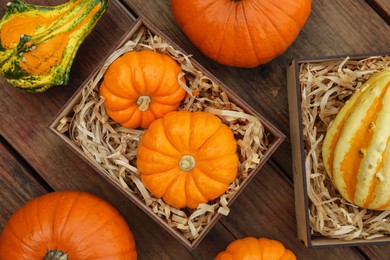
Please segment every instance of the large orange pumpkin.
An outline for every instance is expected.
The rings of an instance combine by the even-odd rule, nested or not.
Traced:
[[[103,200],[87,192],[69,191],[49,193],[28,202],[12,215],[2,231],[0,238],[0,259],[37,260],[50,259],[136,259],[137,255],[133,236],[126,222],[116,209]]]
[[[228,186],[236,178],[238,166],[237,144],[231,129],[221,122],[219,118],[211,114],[204,112],[177,111],[166,114],[163,118],[155,120],[145,132],[138,149],[137,160],[137,166],[140,171],[142,181],[149,191],[159,198],[163,198],[166,203],[178,208],[186,207],[195,208],[200,204],[216,198],[225,192]]]
[[[349,202],[364,208],[380,210],[390,210],[390,130],[390,68],[388,68],[374,75],[359,88],[350,98],[341,109],[327,131],[325,139],[322,147],[322,155],[327,174],[330,176],[336,188],[345,199]]]
[[[195,46],[205,55],[221,64],[240,67],[254,67],[268,62],[285,51],[296,38],[304,25],[310,13],[311,7],[311,0],[223,0],[219,1],[211,0],[193,0],[189,1],[177,0],[171,0],[171,8],[176,21]]]
[[[185,95],[185,90],[179,84],[179,75],[182,71],[179,65],[168,55],[149,50],[127,52],[112,63],[106,72],[100,88],[100,95],[105,98],[104,105],[109,116],[115,121],[128,128],[136,128],[138,127],[147,128],[152,121],[161,117],[168,112],[176,110],[180,104]],[[180,78],[184,82],[185,82],[184,76]]]
[[[293,252],[285,248],[283,244],[276,240],[265,238],[246,237],[241,239],[236,240],[229,244],[225,251],[220,252],[215,258],[215,260],[242,260],[246,259],[257,260],[295,260],[296,258]]]

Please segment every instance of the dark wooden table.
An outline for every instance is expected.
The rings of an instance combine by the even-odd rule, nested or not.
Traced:
[[[390,0],[321,0],[313,1],[311,16],[297,39],[286,52],[269,63],[254,69],[231,68],[220,65],[204,57],[189,41],[174,22],[168,0],[126,0],[122,3],[112,0],[109,10],[80,48],[71,71],[71,79],[68,86],[55,87],[42,94],[32,94],[23,92],[10,86],[4,79],[0,79],[1,90],[0,99],[0,231],[14,211],[31,199],[47,192],[73,189],[92,192],[113,204],[125,217],[136,238],[139,259],[211,259],[235,239],[247,236],[266,237],[279,240],[296,254],[299,259],[389,259],[390,245],[380,245],[307,249],[297,238],[289,134],[289,123],[286,78],[286,68],[291,59],[357,53],[390,52]],[[192,53],[195,59],[283,132],[288,137],[232,206],[230,214],[222,218],[194,251],[189,251],[173,238],[97,174],[48,129],[56,114],[130,25],[119,4],[124,5],[134,13],[147,18],[188,53]],[[29,0],[28,3],[45,4],[58,4],[66,1]],[[0,14],[4,15],[6,0],[0,0]]]

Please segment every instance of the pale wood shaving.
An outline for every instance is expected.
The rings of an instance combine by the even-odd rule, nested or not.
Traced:
[[[187,240],[194,241],[209,224],[218,213],[225,215],[229,214],[229,200],[240,188],[242,183],[253,171],[263,159],[271,143],[272,136],[257,118],[248,114],[236,104],[230,101],[228,95],[216,84],[201,71],[194,67],[189,56],[174,48],[160,37],[151,33],[146,27],[142,28],[122,47],[110,55],[107,61],[94,78],[88,82],[82,92],[82,98],[79,104],[74,107],[74,115],[70,118],[63,118],[58,125],[57,130],[68,135],[71,140],[80,147],[88,158],[98,163],[111,178],[126,191],[135,195],[158,216],[165,220],[169,226],[180,231]],[[179,63],[183,71],[179,78],[184,76],[187,84],[179,82],[188,94],[178,110],[199,111],[206,111],[220,117],[232,130],[238,143],[239,165],[238,175],[225,193],[217,199],[206,204],[202,204],[195,210],[174,208],[150,194],[141,181],[138,170],[135,165],[138,144],[144,130],[136,129],[127,129],[112,121],[108,116],[103,105],[104,99],[99,96],[99,84],[105,72],[111,63],[126,51],[149,49],[168,54]]]
[[[351,95],[358,88],[373,74],[385,68],[390,66],[390,56],[376,56],[358,60],[347,57],[340,61],[323,61],[302,63],[300,67],[300,84],[302,101],[303,135],[305,147],[305,161],[308,196],[310,201],[309,210],[311,231],[314,236],[319,235],[347,240],[358,239],[371,239],[390,235],[390,211],[374,211],[360,208],[345,201],[335,189],[325,171],[321,153],[322,144],[327,128],[345,102]]]

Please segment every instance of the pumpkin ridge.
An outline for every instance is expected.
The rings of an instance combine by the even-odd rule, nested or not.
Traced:
[[[196,152],[197,154],[202,150],[203,150],[205,145],[207,145],[209,141],[214,139],[215,137],[219,135],[221,131],[225,131],[226,128],[229,128],[230,131],[230,128],[226,125],[221,122],[221,124],[217,131],[210,136],[198,149]],[[197,160],[201,161],[205,161],[212,160],[220,159],[227,155],[231,154],[233,153],[220,153],[215,157],[209,158],[205,160],[197,158]],[[204,156],[200,157],[203,158],[203,157]],[[235,151],[234,153],[236,153]],[[233,137],[234,139],[234,136]]]
[[[159,83],[158,83],[156,88],[153,92],[149,93],[149,95],[153,101],[154,98],[151,96],[155,95],[160,96],[158,93],[159,90],[161,89],[164,82],[166,78],[166,74],[168,73],[167,68],[167,62],[163,55],[165,54],[160,54],[159,58],[160,57],[162,59],[164,66],[163,68],[158,68],[160,69],[164,72],[162,77],[160,77]]]
[[[162,195],[158,194],[157,195],[158,191],[155,195],[149,188],[150,187],[149,185],[145,185],[150,192],[155,196],[158,198],[163,198],[167,192],[169,187],[170,187],[172,182],[177,178],[177,175],[182,174],[181,170],[175,167],[174,167],[167,170],[161,171],[163,172],[158,172],[150,174],[142,174],[141,176],[141,181],[143,181],[142,178],[145,176],[149,176],[157,174],[161,175],[164,174],[170,174],[167,172],[174,170],[172,175],[174,175],[169,183],[167,184],[165,189],[163,189]]]
[[[184,97],[186,92],[185,91],[181,94],[178,93],[182,87],[180,85],[179,87],[175,89],[172,93],[165,95],[161,95],[153,97],[153,101],[161,105],[175,105],[179,106]],[[181,98],[176,97],[178,96],[181,96]],[[169,98],[172,98],[172,100],[169,100]],[[165,100],[166,99],[168,100]]]
[[[143,69],[141,66],[142,65],[143,66],[142,62],[142,58],[137,55],[132,55],[131,58],[132,62],[133,62],[139,66],[136,68],[131,67],[129,68],[131,75],[130,80],[131,78],[132,86],[133,88],[138,95],[137,98],[141,95],[148,95],[145,91],[146,86],[143,87],[138,85],[139,81],[137,76],[138,74],[142,76],[142,81],[141,85],[145,85],[145,77]]]
[[[150,105],[153,104],[151,103],[156,101],[152,99],[152,100],[149,105],[148,110],[153,116],[154,116],[155,120],[159,118],[156,114],[155,110],[154,112],[153,109],[151,109]]]
[[[249,27],[248,21],[245,9],[245,5],[243,1],[240,1],[240,2],[242,6],[243,14],[245,21],[245,26],[249,39],[248,43],[249,42],[251,46],[250,47],[252,48],[250,48],[253,52],[257,60],[258,63],[259,61],[259,57],[257,56],[258,54],[255,50],[253,43],[253,35],[250,30]]]
[[[32,249],[34,253],[37,249],[36,248],[32,248],[29,244],[30,240],[25,240],[16,236],[14,229],[12,229],[15,236],[16,237],[21,240],[23,244],[27,246],[27,247]],[[27,216],[28,212],[22,210],[23,214],[21,214],[21,218],[28,223],[29,223],[29,216]],[[37,206],[39,198],[37,200],[31,201],[29,202],[30,208],[34,209]],[[31,228],[29,227],[28,227],[29,229]],[[34,206],[31,206],[32,205]],[[38,210],[37,211],[38,213]],[[40,227],[41,229],[41,226]]]
[[[221,50],[223,45],[223,43],[225,40],[226,30],[228,26],[228,22],[230,19],[231,13],[232,15],[232,10],[235,6],[234,2],[232,5],[231,3],[228,13],[228,15],[226,15],[226,20],[224,24],[224,27],[221,39],[223,40],[220,42],[219,43],[218,50],[216,54],[216,59],[218,59],[218,61],[221,54]]]
[[[223,126],[222,127],[223,123],[221,122],[219,126],[215,131],[214,133],[204,140],[201,146],[199,146],[199,148],[194,152],[198,152],[201,148],[202,149],[203,146],[208,143],[208,141],[214,138],[214,136],[216,136]],[[191,132],[190,141],[192,138],[192,134]],[[190,124],[195,124],[193,123],[192,123],[192,119]],[[202,160],[196,159],[200,161],[205,161],[203,160]],[[223,155],[220,156],[223,157]],[[193,129],[192,127],[191,129]],[[212,160],[211,158],[210,160]]]
[[[204,8],[203,10],[197,10],[198,13],[203,13],[205,12],[214,5],[221,0],[216,0],[212,3],[211,3],[205,7]],[[183,27],[189,23],[192,23],[192,20],[198,18],[197,16],[195,16],[191,17],[190,19],[188,19],[184,22],[182,24]]]
[[[222,184],[226,185],[228,184],[223,182],[219,180],[218,180],[213,177],[208,174],[210,173],[206,173],[200,169],[198,168],[200,167],[196,167],[197,170],[204,175],[208,177],[214,181],[219,183]],[[195,181],[195,178],[194,179]]]
[[[35,249],[31,247],[32,246],[23,239],[18,236],[17,235],[15,230],[12,224],[10,223],[12,222],[8,222],[7,224],[7,228],[10,229],[11,232],[8,233],[11,234],[26,247],[30,249],[33,252],[35,252]],[[25,219],[24,217],[23,219]],[[1,244],[0,246],[1,248]]]
[[[207,200],[209,200],[209,197],[205,195],[199,187],[201,186],[195,179],[192,174],[188,174],[191,175],[188,177],[192,178],[193,181],[195,186],[201,195]],[[187,193],[187,188],[186,191],[186,197],[187,195],[186,199],[188,198]],[[187,204],[188,206],[188,201]]]
[[[40,218],[39,214],[41,205],[40,202],[39,198],[36,202],[37,206],[36,205],[37,211],[36,210],[37,215],[37,217],[36,215],[38,221],[37,221],[39,226],[39,230],[40,232],[42,231],[42,227]]]
[[[95,204],[91,204],[88,212],[90,212],[99,205],[103,203],[103,201],[96,201],[96,203]],[[88,220],[88,217],[89,213],[86,213],[83,219],[78,219],[78,224],[80,225],[84,223],[84,221]],[[57,203],[56,205],[55,203],[55,207],[53,211],[54,212],[56,212],[56,210],[60,204],[61,203]],[[54,226],[54,222],[51,224],[53,224],[52,229],[55,230]],[[57,234],[57,240],[60,240],[59,236]],[[61,248],[59,248],[57,249],[62,251]],[[81,193],[80,196],[82,195]],[[68,252],[63,252],[66,253]],[[62,234],[61,235],[62,237]]]
[[[198,149],[195,151],[193,152],[197,152],[200,148],[202,148],[204,144],[214,136],[221,128],[223,123],[220,120],[220,124],[219,126],[212,135],[211,135],[203,140],[202,145],[200,145]],[[193,132],[194,126],[197,122],[193,122],[195,121],[195,119],[192,115],[190,122],[190,127],[191,131],[190,132],[190,136],[189,140],[191,141],[194,137],[194,130]],[[191,145],[189,145],[189,146],[191,150]],[[196,159],[198,160],[197,157]]]
[[[208,199],[202,192],[199,188],[197,183],[195,181],[192,174],[188,174],[186,180],[186,187],[185,191],[186,197],[186,205],[190,205],[189,200],[190,195],[188,195],[192,192],[189,188],[188,189],[190,180],[191,178],[194,184],[194,185],[203,198],[205,200],[203,201],[208,201]]]
[[[99,232],[96,231],[102,230],[104,226],[108,223],[109,223],[119,217],[120,219],[121,215],[117,212],[116,211],[114,215],[113,215],[105,221],[104,222],[100,221],[99,226],[95,226],[95,228],[94,230],[90,229],[87,231],[91,231],[89,233],[85,233],[83,234],[83,238],[87,238],[91,236],[91,235],[98,236],[99,236]],[[84,240],[78,241],[78,246],[83,245],[83,241],[86,239],[82,239]],[[99,247],[99,245],[93,245],[92,249],[98,249]],[[71,250],[74,250],[75,243],[74,245],[72,242],[71,246]],[[61,251],[61,248],[56,249]],[[62,251],[64,252],[64,253],[68,253],[70,251],[66,252]],[[115,237],[110,237],[113,238]]]
[[[120,213],[119,212],[115,212],[115,214],[113,215],[105,221],[104,222],[100,221],[99,226],[94,226],[97,227],[93,230],[91,229],[87,230],[91,232],[89,233],[83,234],[84,237],[87,237],[93,234],[102,229],[102,227],[103,227],[108,223],[119,217],[121,217]]]
[[[299,28],[303,27],[290,15],[286,12],[280,7],[276,5],[274,1],[268,1],[268,5],[269,4],[273,6],[283,12],[286,16],[290,18],[290,20],[294,22],[297,26]]]
[[[135,120],[134,117],[138,116],[139,113],[143,113],[140,111],[139,111],[137,107],[133,110],[135,110],[134,113],[131,113],[127,120],[123,122],[119,122],[119,119],[118,121],[120,124],[126,127],[126,126],[128,123],[132,123],[133,120]],[[139,117],[139,118],[136,125],[140,125],[142,121],[142,117]],[[131,105],[134,106],[134,105],[135,104]],[[130,105],[129,109],[131,107]]]
[[[180,155],[184,155],[184,152],[180,150],[172,140],[171,141],[170,135],[167,134],[167,129],[170,129],[170,127],[165,121],[163,116],[162,120],[163,124],[163,130],[164,134],[167,138],[168,141],[171,145],[173,147],[180,153],[182,154]],[[190,132],[189,130],[188,132]],[[191,125],[191,122],[190,123]]]
[[[53,214],[53,218],[51,228],[53,231],[53,235],[54,237],[54,233],[57,237],[56,237],[58,241],[58,235],[55,231],[55,225],[54,221],[55,217],[55,214]],[[57,212],[57,210],[58,206],[62,203],[58,203],[58,202],[60,198],[61,197],[55,197],[57,202],[56,204],[55,202],[55,206],[52,210],[53,213]]]
[[[174,153],[176,154],[171,156],[167,154],[167,156],[169,156],[174,159],[179,158],[177,157],[182,155],[182,154],[175,146],[174,147],[170,141],[169,143],[169,141],[164,130],[160,128],[164,128],[163,123],[161,119],[157,119],[155,125],[159,126],[153,128],[153,131],[157,131],[163,135],[158,138],[160,139],[164,139],[170,146],[169,150],[170,148],[174,149]],[[150,147],[144,142],[142,142],[143,138],[141,141],[141,145],[148,149],[149,150],[154,151],[158,149],[159,151],[160,149],[160,147]],[[149,129],[148,133],[152,135],[153,135],[154,132],[151,133]]]
[[[71,212],[76,203],[76,201],[80,199],[81,195],[81,193],[77,193],[73,198],[72,204],[71,205],[67,212],[67,214],[65,218],[63,219],[65,219],[62,230],[61,231],[57,233],[57,239],[61,239],[59,238],[62,237],[66,228],[69,218]],[[59,200],[61,200],[60,198]]]
[[[120,124],[124,124],[129,121],[137,114],[137,109],[138,111],[136,104],[132,103],[134,104],[130,104],[127,108],[115,110],[113,109],[108,109],[106,106],[105,108],[108,115],[108,116],[116,122]],[[123,116],[123,119],[121,116],[115,115],[118,113],[124,112],[122,111],[127,111],[126,116],[127,117]],[[130,112],[128,111],[132,112],[133,113],[129,113]]]
[[[289,45],[284,38],[279,30],[278,26],[277,28],[276,26],[269,17],[263,10],[262,8],[257,9],[259,10],[263,13],[264,17],[266,17],[269,22],[270,26],[271,24],[272,26],[279,36],[280,40],[281,39],[285,46],[283,46],[283,50],[287,48],[286,46],[290,46]],[[274,53],[280,54],[281,50],[276,50],[275,48],[275,44],[271,44],[272,48],[274,49]],[[270,39],[269,38],[268,34],[267,37],[267,41],[272,43],[274,42]]]
[[[167,186],[165,190],[163,195],[162,196],[162,197],[165,201],[165,197],[168,191],[169,192],[171,190],[172,186],[176,184],[176,182],[178,182],[180,180],[179,177],[175,176],[177,177],[173,178]],[[182,172],[177,175],[186,175],[190,174],[189,173],[181,171]],[[186,199],[187,201],[187,196]],[[187,176],[186,177],[187,180]],[[186,193],[185,194],[186,196]]]
[[[149,175],[161,173],[171,170],[174,168],[178,167],[179,158],[163,154],[164,153],[151,149],[148,148],[144,146],[141,148],[144,149],[151,151],[149,152],[151,153],[164,156],[174,160],[175,162],[176,160],[175,164],[166,164],[164,165],[168,167],[161,172],[160,171],[156,172],[150,173],[150,171],[147,171],[147,173],[143,172],[142,173],[142,174]],[[177,165],[176,163],[177,161]]]
[[[166,154],[163,152],[165,150],[159,149],[158,151],[154,148],[150,147],[144,143],[142,143],[142,146],[151,152],[156,153],[158,153],[171,158],[173,159],[177,159],[178,157],[172,155]],[[170,144],[178,153],[179,154],[182,156],[184,155],[170,142],[168,138],[166,138],[167,140]],[[165,136],[165,131],[163,131],[164,133]]]

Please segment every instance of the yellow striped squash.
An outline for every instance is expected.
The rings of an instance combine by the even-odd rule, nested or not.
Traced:
[[[390,209],[390,92],[390,68],[386,68],[370,77],[350,98],[341,109],[327,131],[322,150],[323,159],[326,171],[336,188],[345,199],[351,203],[364,208],[380,210],[385,210]]]

